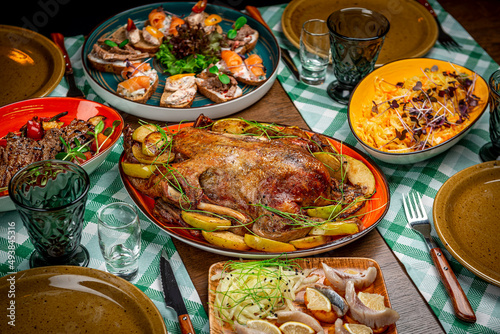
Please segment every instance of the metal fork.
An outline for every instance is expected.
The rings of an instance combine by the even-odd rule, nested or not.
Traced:
[[[414,194],[406,194],[406,200],[403,193],[403,203],[407,219],[411,227],[420,234],[425,240],[430,251],[431,257],[437,269],[453,304],[453,307],[457,318],[465,322],[472,323],[476,321],[476,316],[470,304],[455,275],[451,269],[443,253],[433,240],[431,236],[431,226],[426,213],[422,200],[421,195],[413,193]]]
[[[437,15],[434,10],[431,6],[427,1],[428,0],[418,0],[418,2],[426,8],[431,14],[434,17],[437,24],[438,30],[438,40],[446,49],[454,51],[460,51],[461,47],[449,34],[444,31],[437,17]]]
[[[438,28],[438,41],[447,49],[451,51],[460,51],[462,46],[458,44],[449,34],[444,31],[440,23],[436,17],[436,21]]]

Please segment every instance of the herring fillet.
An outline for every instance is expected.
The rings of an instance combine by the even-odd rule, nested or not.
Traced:
[[[348,281],[346,284],[346,292],[345,296],[350,309],[350,313],[355,320],[370,327],[375,328],[380,328],[394,323],[398,320],[400,316],[398,312],[390,308],[386,308],[381,311],[374,310],[366,306],[358,297],[355,290],[353,281]]]

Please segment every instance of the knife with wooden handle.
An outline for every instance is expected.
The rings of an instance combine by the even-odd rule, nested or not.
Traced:
[[[300,81],[300,75],[298,70],[288,50],[280,47],[281,53],[281,57],[284,62],[292,73],[297,81]],[[251,6],[246,6],[245,9],[249,16],[253,18],[259,22],[263,25],[273,34],[272,30],[262,17],[257,7]]]
[[[165,250],[163,250],[160,260],[160,267],[162,283],[166,306],[174,309],[177,314],[180,327],[182,334],[195,334],[194,328],[181,295],[173,270],[170,264]]]

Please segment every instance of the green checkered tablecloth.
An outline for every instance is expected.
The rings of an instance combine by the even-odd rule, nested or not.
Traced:
[[[391,204],[389,212],[377,228],[397,257],[403,263],[411,278],[433,310],[447,333],[500,333],[500,288],[490,284],[477,277],[459,263],[446,251],[446,256],[462,287],[466,293],[477,316],[477,322],[471,325],[458,321],[454,315],[452,305],[431,259],[426,245],[421,237],[407,226],[407,222],[402,205],[402,194],[413,190],[422,193],[427,211],[431,217],[433,200],[439,189],[447,179],[459,171],[481,162],[478,153],[481,146],[490,141],[489,134],[489,112],[485,113],[465,138],[447,152],[427,161],[411,165],[398,166],[377,161],[385,174],[389,183],[391,195]],[[327,84],[335,79],[330,65],[325,84],[318,86],[310,86],[297,82],[282,62],[279,69],[278,79],[311,129],[342,140],[363,150],[349,129],[346,115],[347,107],[333,101],[326,93]],[[434,8],[445,31],[449,32],[462,47],[461,52],[450,52],[437,43],[425,57],[450,61],[475,71],[487,80],[499,67],[456,20],[444,10],[437,1],[429,0],[430,4]],[[288,42],[281,29],[281,18],[285,5],[260,8],[263,18],[271,27],[281,46],[291,51],[295,63],[300,68],[300,61],[297,49]],[[433,233],[435,240],[440,241],[434,229]]]
[[[142,240],[139,272],[138,276],[132,283],[141,290],[154,302],[164,319],[169,333],[180,334],[176,313],[165,305],[161,284],[159,260],[162,249],[166,249],[178,282],[196,333],[209,334],[208,318],[197,293],[171,238],[140,212],[140,219]],[[88,267],[106,271],[104,260],[100,252],[97,233],[97,211],[102,205],[119,201],[126,202],[134,205],[123,185],[118,172],[118,161],[123,149],[121,137],[117,144],[100,167],[90,175],[91,187],[89,191],[85,215],[85,223],[82,235],[82,243],[89,251],[91,258]],[[13,272],[29,269],[28,260],[33,248],[19,215],[15,211],[0,213],[0,277]],[[9,221],[15,223],[15,268],[11,269],[7,261],[8,242],[6,238]],[[54,93],[55,96],[65,95],[64,83],[56,90],[62,94]],[[73,64],[77,64],[76,59]]]
[[[421,237],[407,227],[400,194],[415,190],[422,193],[427,211],[431,213],[433,200],[438,190],[446,180],[460,170],[481,162],[476,152],[489,140],[488,124],[490,116],[486,113],[463,140],[448,151],[428,161],[408,166],[396,166],[379,162],[389,182],[392,203],[386,217],[378,226],[378,230],[405,267],[413,281],[436,314],[447,333],[476,333],[487,334],[500,333],[500,289],[476,277],[445,252],[449,262],[468,296],[477,316],[477,324],[467,325],[456,320],[448,297]],[[141,214],[142,243],[139,278],[132,282],[150,297],[163,315],[170,333],[180,333],[175,313],[164,305],[159,274],[159,261],[161,249],[166,248],[173,261],[174,270],[180,279],[181,290],[197,333],[209,333],[209,327],[207,317],[187,272],[169,236]],[[278,79],[311,129],[337,138],[362,149],[350,132],[346,118],[346,107],[332,101],[326,93],[326,85],[334,79],[330,67],[326,84],[315,87],[295,82],[287,68],[280,63]],[[117,162],[122,149],[120,141],[106,160],[91,176],[92,187],[89,196],[82,242],[89,249],[92,259],[88,267],[104,270],[104,261],[100,253],[97,238],[96,212],[101,205],[114,201],[131,202],[118,175]],[[468,67],[486,78],[499,67],[460,25],[456,20],[443,10],[437,1],[429,0],[436,11],[443,26],[464,47],[460,53],[449,52],[438,44],[425,56],[450,61]],[[16,271],[28,269],[28,258],[33,249],[17,212],[0,213],[0,277],[12,271],[6,263],[7,255],[7,237],[8,222],[15,222],[16,232]],[[102,99],[93,92],[84,77],[80,56],[81,47],[84,40],[83,36],[66,38],[65,43],[71,58],[78,86],[83,89],[88,99],[103,103]],[[291,50],[296,64],[300,64],[296,49],[288,43],[281,30],[281,17],[285,5],[259,8],[265,20],[272,28],[281,46]],[[52,92],[50,96],[66,96],[67,85],[64,79],[59,86]],[[439,238],[434,234],[435,239],[439,242]]]

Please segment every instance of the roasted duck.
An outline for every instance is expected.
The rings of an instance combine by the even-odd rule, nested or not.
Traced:
[[[144,125],[134,131],[129,127],[124,128],[124,159],[122,167],[129,180],[140,192],[156,199],[155,214],[160,221],[190,228],[200,226],[192,223],[193,218],[205,217],[207,221],[214,221],[215,230],[223,229],[239,236],[249,234],[283,243],[302,239],[327,221],[353,224],[359,232],[359,219],[351,216],[363,207],[366,199],[373,191],[375,185],[355,184],[350,183],[345,176],[349,165],[333,148],[324,137],[317,135],[311,137],[305,132],[297,128],[283,128],[235,119],[225,120],[230,127],[224,126],[224,120],[215,122],[201,115],[193,126],[183,128],[174,134],[151,125]],[[344,179],[338,179],[331,176],[341,173],[318,159],[316,153],[329,154],[339,162],[337,169],[344,170]],[[330,208],[328,216],[314,214],[318,208]],[[199,229],[190,229],[191,233],[200,235],[206,224]],[[322,233],[328,237],[334,234]]]

